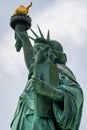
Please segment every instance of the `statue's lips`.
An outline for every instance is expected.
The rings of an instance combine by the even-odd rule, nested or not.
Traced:
[[[22,23],[26,25],[26,30],[30,28],[31,26],[31,17],[30,19],[29,15],[21,14],[17,14],[12,16],[11,17],[10,26],[14,29],[16,28],[14,27],[18,24],[21,24]]]

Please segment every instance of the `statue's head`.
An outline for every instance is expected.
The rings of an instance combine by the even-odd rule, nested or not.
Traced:
[[[57,63],[64,64],[68,61],[67,60],[65,53],[63,53],[63,48],[61,44],[57,41],[55,40],[51,40],[50,38],[50,34],[48,30],[47,37],[48,38],[44,38],[44,36],[39,26],[38,27],[39,32],[40,34],[40,38],[31,28],[32,33],[34,34],[36,38],[34,39],[33,37],[29,36],[29,38],[31,38],[34,42],[35,43],[33,49],[34,47],[34,52],[36,57],[41,59],[39,59],[40,60],[44,60],[49,57],[50,61],[54,63]],[[38,53],[38,57],[37,54],[36,53]]]
[[[42,63],[46,61],[48,57],[48,55],[49,45],[40,43],[36,43],[33,47],[34,57],[35,63]]]
[[[50,43],[51,49],[52,47],[52,52],[50,56],[51,61],[53,61],[53,63],[66,64],[67,60],[66,54],[63,52],[63,48],[61,44],[57,41],[55,40],[51,40]]]

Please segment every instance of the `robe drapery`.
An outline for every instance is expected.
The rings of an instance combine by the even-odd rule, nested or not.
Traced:
[[[36,130],[79,130],[79,126],[81,118],[82,113],[83,99],[83,94],[82,90],[76,80],[75,77],[71,71],[64,65],[57,64],[59,65],[57,65],[59,72],[59,84],[56,89],[58,89],[62,91],[63,93],[63,98],[60,102],[60,100],[56,101],[52,100],[53,108],[53,118],[49,119],[39,119],[42,125],[41,127]],[[35,130],[32,125],[33,124],[34,110],[34,94],[31,90],[29,84],[30,86],[30,79],[29,79],[24,90],[19,99],[17,108],[15,113],[14,116],[13,120],[11,124],[11,130]],[[44,125],[48,125],[50,127],[46,129],[43,129],[43,124],[44,122]],[[31,72],[30,75],[32,75]]]

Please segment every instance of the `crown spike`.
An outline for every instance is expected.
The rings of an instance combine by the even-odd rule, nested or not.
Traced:
[[[37,25],[41,38],[44,38],[43,34],[39,26],[40,25]]]
[[[35,39],[28,35],[28,37],[34,41],[35,41]]]
[[[50,34],[49,29],[47,35],[47,40],[50,41]]]
[[[38,37],[38,35],[31,29],[30,29],[32,32],[36,37],[37,39]]]

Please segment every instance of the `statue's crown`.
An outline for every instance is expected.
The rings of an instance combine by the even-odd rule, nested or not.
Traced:
[[[39,36],[35,33],[33,29],[30,29],[32,33],[33,33],[36,38],[34,38],[30,36],[28,37],[34,41],[34,43],[42,43],[49,44],[50,42],[50,34],[48,29],[47,38],[44,38],[44,36],[39,26],[40,25],[37,25],[40,35],[41,36]]]
[[[50,45],[50,46],[54,51],[54,49],[59,51],[63,52],[63,47],[62,46],[58,41],[50,39],[50,34],[49,29],[47,33],[47,38],[44,38],[44,36],[39,26],[37,24],[40,35],[40,37],[35,33],[33,29],[30,29],[32,33],[33,33],[36,38],[34,38],[30,36],[28,37],[34,41],[34,43],[42,43]]]

